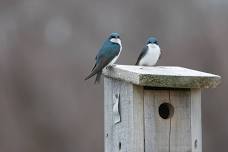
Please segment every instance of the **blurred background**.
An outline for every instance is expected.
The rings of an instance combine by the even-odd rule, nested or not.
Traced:
[[[84,81],[85,76],[89,73],[94,63],[94,58],[104,39],[112,32],[120,32],[124,48],[117,64],[134,64],[148,36],[152,35],[157,37],[163,50],[163,55],[158,65],[180,66],[217,74],[223,76],[223,82],[218,88],[205,90],[202,95],[203,125],[203,148],[205,152],[227,152],[228,130],[228,119],[226,115],[228,104],[227,98],[228,80],[227,60],[228,54],[227,48],[228,40],[228,0],[190,0],[186,1],[180,0],[165,1],[145,0],[136,1],[128,0],[102,0],[0,0],[0,152],[99,152],[103,151],[103,82],[99,85],[93,85],[94,79]]]

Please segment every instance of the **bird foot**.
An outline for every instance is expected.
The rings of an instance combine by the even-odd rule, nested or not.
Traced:
[[[113,64],[111,65],[106,66],[107,71],[108,70],[112,70],[113,68],[113,67],[117,66]]]
[[[106,66],[107,71],[108,70],[111,70],[112,68],[112,66],[110,65],[108,66]]]

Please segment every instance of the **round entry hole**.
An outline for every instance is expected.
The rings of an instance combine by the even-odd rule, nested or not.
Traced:
[[[162,103],[159,107],[159,113],[160,117],[162,117],[164,119],[168,119],[172,117],[174,113],[174,107],[169,103]]]

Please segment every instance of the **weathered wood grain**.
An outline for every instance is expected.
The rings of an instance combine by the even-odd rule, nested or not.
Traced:
[[[112,90],[109,89],[112,88],[112,80],[111,82],[108,78],[104,78],[104,110],[104,139],[105,143],[104,144],[104,148],[105,152],[112,152],[113,135],[113,131],[112,118],[113,117],[112,112]]]
[[[191,100],[190,91],[189,89],[186,89],[182,90],[170,90],[170,103],[173,105],[174,109],[174,114],[172,118],[171,119],[171,124],[170,143],[170,152],[192,152],[191,129]]]
[[[129,115],[131,118],[130,122],[133,127],[130,126],[129,128],[131,129],[130,132],[131,134],[130,139],[133,140],[131,143],[130,147],[132,147],[131,152],[144,152],[144,112],[143,95],[143,87],[134,85],[133,88],[133,100],[131,110],[132,108],[132,114]]]
[[[145,130],[145,152],[202,152],[201,122],[201,114],[200,97],[200,92],[198,89],[194,90],[186,89],[171,89],[165,90],[144,90],[144,108]],[[174,113],[170,119],[165,119],[161,118],[158,111],[159,107],[163,103],[170,103],[174,109]]]
[[[104,148],[105,152],[112,152],[113,133],[113,127],[112,123],[113,119],[112,110],[112,94],[113,94],[110,88],[114,87],[112,85],[112,80],[111,82],[108,78],[104,78],[104,110],[104,141],[105,139]]]
[[[219,76],[183,68],[177,67],[153,67],[125,66],[117,65],[104,71],[105,76],[104,81],[104,102],[105,140],[105,152],[202,152],[202,139],[201,116],[201,88],[214,87],[218,84],[221,78]],[[159,107],[164,103],[172,107],[174,112],[166,119],[162,118],[159,114]]]
[[[112,122],[113,134],[112,149],[113,152],[123,151],[127,151],[128,147],[128,137],[127,133],[128,131],[127,129],[129,125],[128,124],[129,119],[128,118],[128,112],[129,106],[128,104],[132,97],[132,90],[131,85],[125,82],[121,83],[120,81],[112,80],[113,85],[111,89],[110,87],[110,91],[112,88],[112,98],[118,94],[120,95],[120,99],[119,104],[120,117],[121,121],[118,123],[116,125],[114,121]],[[113,108],[114,104],[113,99],[111,102]],[[112,115],[114,114],[112,110]]]
[[[135,86],[129,83],[109,78],[105,78],[104,82],[105,106],[105,152],[116,152],[120,151],[127,152],[144,152],[144,133],[143,124],[144,126],[143,119],[143,87]],[[113,100],[116,94],[120,95],[119,107],[120,117],[120,122],[115,123],[113,118],[114,114],[113,112],[114,100]]]
[[[192,152],[202,152],[202,131],[201,110],[201,90],[199,89],[191,89],[191,122],[192,140]]]
[[[162,103],[169,103],[169,91],[167,90],[144,90],[144,106],[145,136],[145,152],[169,152],[169,137],[170,123],[170,119],[164,120],[166,119],[161,118],[158,111],[159,107]]]
[[[125,81],[138,85],[143,86],[161,87],[176,88],[206,88],[215,87],[220,83],[221,77],[217,75],[207,73],[193,70],[180,67],[167,67],[162,66],[148,67],[139,66],[121,65],[116,65],[111,68],[105,69],[103,70],[103,74],[106,76]]]

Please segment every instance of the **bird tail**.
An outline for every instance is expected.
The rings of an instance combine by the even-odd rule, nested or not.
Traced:
[[[97,73],[93,72],[87,76],[84,80],[87,80],[96,74]]]
[[[99,71],[97,74],[96,78],[94,84],[95,82],[95,84],[100,82],[102,71]]]
[[[97,66],[97,64],[95,64],[91,71],[91,73],[83,80],[87,80],[96,74],[96,72],[98,71],[94,70]]]
[[[96,68],[92,68],[95,69],[90,73],[92,74],[90,74],[84,79],[87,80],[92,77],[96,74],[97,74],[95,81],[95,83],[99,83],[101,76],[102,72],[102,68],[101,70],[99,70],[95,67]]]
[[[135,64],[135,65],[139,65],[140,59],[138,58]]]

